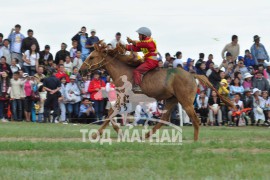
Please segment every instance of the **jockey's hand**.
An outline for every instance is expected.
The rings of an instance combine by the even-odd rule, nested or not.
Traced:
[[[127,36],[127,41],[130,45],[131,42],[133,45],[133,40],[128,37]]]

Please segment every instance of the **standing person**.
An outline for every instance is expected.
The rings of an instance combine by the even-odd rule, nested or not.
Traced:
[[[125,44],[125,42],[121,40],[121,33],[119,32],[117,32],[115,36],[115,40],[114,38],[110,43],[113,49],[117,47],[115,46],[119,43],[123,44],[124,46]]]
[[[209,106],[209,119],[211,123],[211,126],[215,125],[215,124],[220,126],[222,122],[222,112],[220,106],[220,102],[221,104],[220,98],[218,97],[216,92],[214,91],[212,91],[211,97],[210,97],[208,102]],[[214,117],[217,116],[217,119]]]
[[[265,59],[268,63],[269,61],[269,56],[263,44],[261,43],[260,42],[260,37],[257,35],[256,35],[253,37],[254,43],[251,47],[251,51],[250,49],[253,59],[254,57],[255,63],[256,65],[261,64],[263,64]]]
[[[20,65],[18,64],[18,60],[16,59],[12,59],[10,67],[12,74],[13,74],[21,69]]]
[[[73,68],[73,62],[72,64],[71,59],[69,55],[65,57],[65,61],[64,64],[65,70],[69,76],[72,72]]]
[[[230,92],[228,84],[229,84],[227,80],[226,79],[222,79],[220,83],[219,90],[218,88],[218,93],[225,97],[229,98],[229,92]],[[224,126],[227,122],[228,120],[228,108],[224,102],[220,102],[221,110],[222,112],[223,124]]]
[[[39,44],[36,38],[33,37],[33,31],[34,30],[30,29],[27,31],[28,37],[23,39],[21,48],[21,52],[23,53],[28,50],[30,50],[32,45],[34,44],[36,45],[36,49],[38,53],[40,51]]]
[[[38,122],[40,122],[40,123],[44,121],[44,105],[46,100],[47,94],[47,92],[44,87],[42,83],[38,84],[38,91],[40,96],[39,107],[38,118]]]
[[[13,77],[10,81],[10,84],[11,88],[10,97],[12,101],[12,112],[13,120],[18,121],[22,121],[22,117],[23,113],[22,106],[23,100],[22,100],[25,96],[25,91],[24,93],[23,85],[24,81],[23,80],[19,78],[19,72],[14,72]]]
[[[204,56],[205,57],[204,53],[199,53],[199,59],[196,63],[195,65],[196,69],[200,69],[199,68],[202,62],[203,64],[204,60]]]
[[[31,79],[31,78],[28,73],[24,73],[23,77],[27,79],[24,80],[24,87],[23,87],[25,95],[24,104],[24,108],[25,118],[27,122],[30,122],[31,120],[32,102],[31,96],[32,94],[32,86],[34,82]]]
[[[238,37],[237,35],[233,35],[232,38],[232,42],[226,45],[222,51],[221,54],[222,59],[225,60],[225,55],[224,57],[225,52],[230,52],[232,54],[232,58],[234,62],[236,62],[238,55],[239,57],[240,51],[240,47],[238,43]]]
[[[184,65],[184,70],[185,70],[189,72],[195,72],[194,59],[188,58],[185,67]]]
[[[61,97],[59,97],[58,102],[59,100],[59,105],[61,113],[60,116],[60,122],[66,122],[66,101],[67,103],[66,94],[66,80],[63,76],[60,80],[61,82],[61,90],[60,88]]]
[[[39,64],[42,65],[48,65],[48,61],[53,60],[53,56],[50,52],[50,47],[49,45],[45,45],[45,49],[39,53],[40,55]]]
[[[73,122],[71,121],[77,119],[79,114],[79,107],[81,99],[81,95],[80,90],[78,86],[75,82],[76,81],[76,77],[75,75],[71,75],[70,78],[70,83],[67,84],[65,88],[65,92],[67,101],[67,107],[69,119],[69,122]]]
[[[262,109],[264,105],[264,101],[262,97],[260,96],[261,92],[262,91],[256,88],[254,88],[253,91],[253,104],[254,118],[256,125],[259,126],[260,124],[261,123],[265,121],[265,116],[263,112],[263,109]]]
[[[210,67],[209,68],[210,64],[211,63],[213,62],[213,58],[214,58],[212,54],[209,54],[208,59],[206,62],[206,69],[207,71]]]
[[[80,69],[81,65],[82,67],[83,61],[81,58],[81,53],[82,52],[78,51],[76,52],[76,56],[73,60],[73,67],[78,67],[76,68]]]
[[[198,96],[196,100],[198,107],[198,111],[200,115],[201,119],[201,123],[205,126],[206,126],[208,115],[208,96],[207,98],[206,93],[205,91],[201,91],[199,96]]]
[[[70,56],[72,60],[73,62],[73,60],[76,56],[76,52],[78,51],[78,42],[75,40],[73,40],[72,43],[72,48],[70,50]]]
[[[0,49],[0,57],[5,56],[6,58],[7,65],[8,63],[10,66],[11,62],[11,54],[9,45],[9,41],[10,40],[6,39],[3,41],[3,45]]]
[[[104,103],[102,94],[101,90],[105,89],[105,83],[104,81],[100,79],[100,73],[99,71],[95,71],[94,73],[94,77],[90,83],[88,91],[91,95],[91,99],[94,103],[94,107],[95,111],[96,119],[98,121],[102,119],[104,110]]]
[[[31,44],[31,48],[30,50],[26,50],[26,51],[23,57],[24,65],[23,63],[24,69],[24,71],[30,75],[30,76],[34,76],[34,75],[36,72],[38,68],[39,64],[39,54],[36,48],[36,46],[34,43],[32,46]]]
[[[128,43],[132,44],[130,45],[126,45],[126,49],[129,51],[133,51],[137,52],[142,51],[144,54],[144,63],[143,63],[136,68],[133,72],[134,81],[135,85],[133,89],[134,92],[141,92],[140,84],[142,79],[142,75],[147,72],[158,67],[157,52],[158,54],[156,43],[152,37],[151,38],[152,33],[150,29],[146,27],[141,27],[136,31],[139,35],[139,40],[141,41],[135,41],[129,38],[127,38]]]
[[[90,52],[94,51],[94,44],[98,42],[99,40],[99,39],[96,35],[95,37],[96,33],[96,30],[95,29],[91,29],[91,35],[87,40],[86,44],[86,48],[87,48],[91,51],[88,53],[92,53]]]
[[[209,80],[213,85],[216,89],[218,89],[220,84],[219,84],[221,80],[221,78],[219,74],[220,70],[218,66],[216,65],[214,65],[212,72],[209,76]]]
[[[63,43],[61,45],[61,50],[59,50],[56,54],[55,58],[55,62],[58,66],[60,60],[65,60],[66,56],[68,56],[71,54],[65,49],[67,48],[67,44]]]
[[[47,92],[47,97],[44,106],[44,119],[43,123],[50,122],[49,116],[50,118],[50,111],[52,107],[53,109],[53,123],[57,123],[56,116],[57,118],[58,112],[58,98],[62,96],[61,95],[59,91],[61,88],[61,83],[59,79],[55,77],[56,73],[56,72],[53,68],[52,71],[52,76],[45,79],[44,78],[43,85]]]
[[[4,56],[1,57],[0,68],[0,72],[6,71],[8,74],[10,78],[12,74],[10,67],[10,65],[6,63],[6,57]]]
[[[5,71],[1,73],[0,80],[0,118],[2,121],[3,122],[9,122],[5,119],[7,119],[7,112],[5,112],[5,108],[6,110],[8,105],[9,99],[10,84],[10,80],[8,76],[7,71],[6,73]]]
[[[83,26],[79,32],[71,39],[72,41],[76,40],[78,43],[78,45],[77,50],[81,52],[81,55],[82,61],[86,61],[85,60],[88,56],[90,53],[89,49],[87,48],[86,47],[86,43],[88,38],[88,34],[86,32],[86,27]]]
[[[251,125],[254,125],[254,118],[253,103],[254,100],[253,99],[252,92],[250,88],[246,88],[244,91],[244,95],[243,95],[241,100],[243,103],[243,108],[249,108],[253,109],[245,114],[245,115],[249,117],[251,120]],[[245,116],[246,124],[247,126],[248,124],[248,122],[246,117]]]
[[[10,45],[10,49],[12,58],[17,58],[19,61],[20,66],[22,67],[23,63],[22,56],[21,48],[22,44],[22,42],[25,37],[24,35],[20,33],[21,27],[18,23],[16,26],[15,24],[15,30],[13,27],[10,33],[8,38],[11,44]]]
[[[165,55],[165,61],[163,66],[164,68],[168,68],[169,64],[172,64],[174,59],[174,58],[171,57],[170,53],[167,52]]]
[[[82,77],[82,81],[80,83],[79,81],[79,86],[81,90],[82,97],[85,98],[91,99],[90,98],[90,93],[88,91],[89,86],[90,82],[90,80],[88,80],[87,75],[83,75]]]
[[[180,64],[182,68],[184,67],[182,59],[182,52],[178,51],[179,52],[176,52],[175,56],[176,58],[173,62],[173,68],[175,68],[179,67]]]

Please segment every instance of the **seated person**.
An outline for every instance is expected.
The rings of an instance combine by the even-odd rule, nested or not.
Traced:
[[[80,107],[79,116],[80,122],[84,123],[88,123],[87,124],[95,121],[95,111],[91,103],[88,98],[83,98],[83,101],[82,99]]]

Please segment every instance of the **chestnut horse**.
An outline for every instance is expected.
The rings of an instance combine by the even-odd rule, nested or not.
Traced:
[[[199,119],[196,114],[193,104],[197,91],[197,86],[195,78],[199,80],[200,82],[218,93],[212,85],[205,76],[197,75],[192,74],[180,68],[173,69],[158,69],[152,70],[148,72],[144,75],[140,86],[144,94],[157,100],[165,100],[164,113],[162,115],[161,119],[165,121],[169,121],[171,113],[176,104],[180,103],[185,111],[192,121],[194,128],[194,140],[197,141],[199,132]],[[107,50],[105,45],[102,44],[102,42],[98,42],[98,43],[94,45],[95,49],[89,56],[85,61],[81,67],[81,71],[86,70],[92,71],[96,69],[103,68],[107,71],[112,78],[114,83],[117,87],[121,87],[123,83],[120,77],[126,75],[129,82],[134,83],[133,78],[133,71],[136,67],[128,65],[127,63],[123,62],[123,58],[124,59],[130,60],[130,56],[121,55],[116,49],[112,50]],[[158,123],[146,135],[146,139],[164,124]],[[106,119],[103,123],[98,131],[101,136],[105,127],[109,124],[110,120]],[[228,105],[228,106],[233,107],[233,105],[230,100],[218,94],[222,101]],[[119,126],[113,125],[114,129],[119,133]],[[109,116],[114,112],[111,108],[108,115]]]

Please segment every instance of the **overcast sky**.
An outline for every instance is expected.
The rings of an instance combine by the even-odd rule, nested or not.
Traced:
[[[77,33],[82,26],[86,26],[88,32],[93,28],[97,30],[97,36],[109,43],[113,39],[116,32],[121,32],[124,40],[129,36],[134,39],[139,38],[135,31],[142,26],[148,26],[152,31],[152,36],[157,42],[158,50],[164,55],[167,51],[173,55],[177,51],[182,51],[184,61],[189,57],[197,59],[200,52],[204,52],[207,56],[210,53],[214,54],[214,60],[221,63],[221,52],[226,43],[230,43],[232,34],[238,35],[242,55],[245,49],[249,49],[253,42],[253,36],[257,34],[262,37],[261,41],[270,52],[270,0],[245,1],[241,0],[205,0],[201,1],[197,0],[188,0],[184,1],[176,0],[104,0],[97,1],[89,0],[17,0],[0,0],[1,6],[1,12],[0,31],[7,37],[12,27],[16,24],[21,24],[24,36],[28,29],[34,29],[34,35],[38,40],[42,48],[47,44],[51,45],[51,50],[54,55],[56,51],[60,49],[60,43],[65,41],[71,48],[71,37]],[[212,39],[217,37],[219,41]]]

